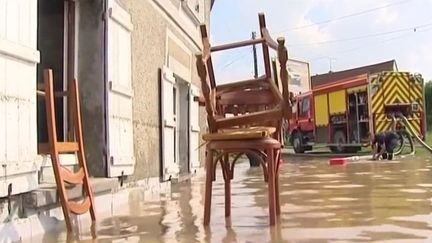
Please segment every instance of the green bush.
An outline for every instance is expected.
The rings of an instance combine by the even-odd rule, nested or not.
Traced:
[[[432,80],[425,84],[425,94],[426,112],[427,122],[428,130],[431,131],[432,129]]]

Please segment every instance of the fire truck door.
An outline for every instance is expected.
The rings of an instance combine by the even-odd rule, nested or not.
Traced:
[[[313,122],[313,118],[311,112],[311,96],[305,96],[300,100],[298,110],[298,126],[300,127],[301,131],[309,131],[313,130],[314,127]]]

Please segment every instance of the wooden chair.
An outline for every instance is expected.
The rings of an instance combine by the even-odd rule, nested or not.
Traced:
[[[284,38],[279,38],[277,42],[270,37],[269,32],[266,27],[266,23],[264,13],[259,13],[259,25],[261,38],[217,46],[211,47],[205,25],[201,25],[201,33],[204,52],[208,55],[206,62],[210,84],[210,87],[216,90],[216,109],[219,115],[225,116],[230,115],[246,114],[246,113],[266,110],[273,111],[282,109],[282,116],[288,120],[291,116],[291,103],[292,95],[289,91],[288,86],[288,73],[286,68],[286,64],[288,59],[288,52],[284,45]],[[225,84],[217,85],[215,79],[212,62],[211,53],[236,48],[258,44],[262,44],[263,57],[263,61],[265,69],[265,74],[257,79],[253,79],[240,81],[236,81]],[[273,126],[277,129],[274,137],[281,141],[282,137],[282,120],[277,116],[273,121],[268,121],[260,125]],[[270,60],[269,48],[277,51],[280,65],[280,78]],[[203,96],[198,99],[201,106],[205,106],[205,100]],[[274,69],[273,75],[274,79],[272,83],[272,69]],[[278,105],[282,106],[274,109]]]
[[[44,87],[45,91],[37,91],[37,96],[45,97],[48,134],[48,144],[39,144],[38,149],[40,154],[50,154],[60,201],[62,207],[66,225],[68,231],[72,232],[71,214],[80,215],[90,211],[92,221],[95,222],[96,218],[95,213],[93,192],[90,185],[85,157],[82,130],[80,107],[79,100],[78,84],[76,80],[69,83],[68,91],[64,92],[54,92],[53,85],[53,74],[51,69],[44,70]],[[72,136],[76,139],[71,142],[59,142],[57,138],[55,108],[55,98],[63,98],[64,96],[68,97],[68,101],[69,105],[72,124]],[[79,168],[77,172],[73,172],[62,166],[59,157],[59,153],[76,153],[78,158]],[[81,203],[69,200],[66,191],[66,184],[83,186],[84,198]]]
[[[204,216],[204,225],[208,225],[210,220],[210,212],[212,188],[212,183],[215,179],[215,172],[217,163],[221,163],[225,185],[225,217],[230,216],[231,212],[230,206],[231,198],[230,185],[234,170],[235,163],[242,153],[255,153],[262,159],[261,163],[264,171],[264,178],[268,181],[269,215],[271,225],[275,224],[276,217],[280,212],[278,181],[278,172],[280,160],[280,129],[283,118],[289,118],[291,114],[286,65],[288,57],[283,38],[279,38],[277,43],[271,39],[265,26],[265,19],[263,14],[259,14],[261,38],[212,47],[210,45],[205,25],[200,26],[203,42],[203,53],[196,54],[196,65],[201,82],[204,101],[200,103],[204,103],[206,108],[209,128],[209,133],[204,135],[203,139],[207,141],[206,150],[206,188]],[[255,44],[262,44],[265,70],[265,75],[261,78],[235,82],[222,85],[216,85],[211,56],[212,52],[241,47]],[[280,77],[282,88],[282,94],[276,84],[272,81],[269,54],[269,48],[277,50],[280,64]],[[228,109],[232,109],[234,105],[242,110],[233,117],[226,117]],[[229,154],[237,154],[232,160]]]

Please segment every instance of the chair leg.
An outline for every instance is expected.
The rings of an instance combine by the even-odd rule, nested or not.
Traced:
[[[279,185],[279,168],[276,168],[275,169],[275,193],[276,215],[280,215],[281,212],[280,207],[280,202]],[[280,151],[279,151],[275,153],[279,155],[275,158],[275,162],[277,165],[277,167],[281,166],[280,165]]]
[[[268,177],[268,193],[269,213],[270,225],[275,225],[276,217],[275,196],[275,170],[274,151],[273,149],[268,149],[267,152],[267,157]]]
[[[276,211],[276,215],[280,215],[281,212],[280,207],[279,184],[279,176],[277,172],[275,175],[275,201]]]
[[[225,217],[230,217],[231,215],[231,181],[228,177],[227,180],[225,182]]]
[[[212,188],[213,176],[213,152],[210,148],[208,151],[207,149],[206,162],[206,180],[205,191],[204,220],[204,225],[208,225],[210,221],[211,207]]]
[[[225,156],[224,154],[222,169],[223,169],[225,185],[225,217],[230,217],[231,213],[231,181],[229,161],[229,156],[227,153]]]

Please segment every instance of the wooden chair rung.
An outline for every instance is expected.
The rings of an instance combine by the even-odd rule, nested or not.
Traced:
[[[78,152],[79,150],[79,146],[77,142],[58,142],[57,144],[57,148],[59,153],[63,153]]]
[[[36,92],[37,96],[41,96],[44,97],[45,96],[45,92],[43,91],[37,90]]]
[[[256,38],[258,39],[253,39],[249,40],[241,41],[233,43],[224,44],[216,46],[212,46],[211,49],[212,52],[216,52],[219,51],[232,49],[242,47],[263,43],[266,40],[262,38]]]
[[[275,120],[275,117],[281,117],[282,113],[283,112],[279,109],[274,109],[270,110],[265,110],[239,116],[230,117],[219,119],[216,122],[216,126],[219,128],[234,127],[232,126],[246,125],[256,123],[256,122],[261,123]]]
[[[260,78],[237,81],[232,82],[225,84],[221,84],[216,87],[218,94],[220,93],[224,93],[241,89],[242,91],[246,88],[252,87],[256,88],[257,87],[266,87],[270,84],[267,81],[267,77],[260,77]]]
[[[55,143],[58,153],[67,153],[78,152],[79,150],[79,146],[77,142],[59,142]],[[52,148],[50,146],[48,143],[42,143],[38,145],[38,149],[40,154],[48,154],[50,153]]]
[[[69,95],[68,91],[56,91],[55,93],[54,91],[54,96],[57,98],[61,98]],[[45,91],[39,90],[36,91],[37,95],[38,96],[43,97],[47,96],[46,95]]]
[[[79,215],[81,215],[85,213],[89,210],[91,205],[90,199],[87,195],[82,202],[77,202],[71,201],[67,202],[69,209],[72,213]]]
[[[61,166],[60,169],[60,175],[63,180],[68,183],[73,184],[83,184],[84,174],[85,176],[83,168],[80,168],[77,172],[73,172]]]

